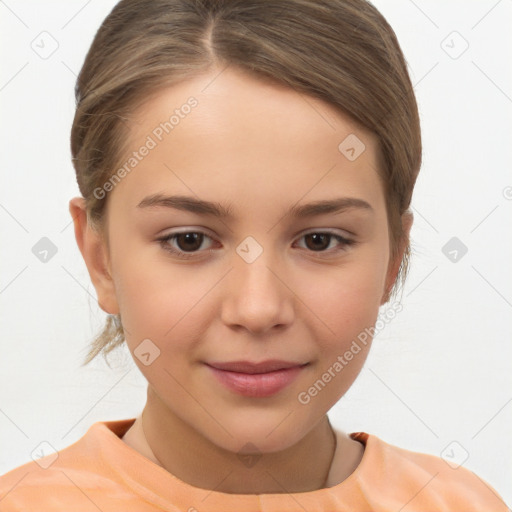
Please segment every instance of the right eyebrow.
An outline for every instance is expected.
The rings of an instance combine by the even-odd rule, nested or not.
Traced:
[[[168,196],[161,194],[153,194],[143,199],[138,205],[139,208],[157,208],[159,207],[170,208],[187,211],[201,215],[207,215],[222,218],[233,218],[233,208],[231,204],[226,206],[219,203],[203,200],[189,196],[173,195],[175,196]],[[286,216],[298,218],[306,218],[333,213],[341,213],[350,209],[359,209],[366,210],[370,212],[374,211],[371,205],[362,199],[350,197],[341,197],[336,199],[321,200],[306,204],[292,206]]]
[[[143,199],[138,205],[139,208],[161,207],[177,209],[187,211],[201,215],[208,215],[223,218],[232,218],[232,206],[224,206],[219,203],[203,200],[188,196],[182,196],[178,195],[172,196],[165,196],[161,194],[153,194]]]

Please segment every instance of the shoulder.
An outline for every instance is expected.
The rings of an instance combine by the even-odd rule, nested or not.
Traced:
[[[382,485],[399,491],[395,494],[402,502],[403,511],[427,509],[439,511],[463,510],[467,512],[485,510],[489,512],[509,512],[508,508],[495,489],[480,477],[465,467],[452,463],[438,456],[412,451],[389,444],[377,437],[363,432],[349,434],[354,439],[364,443],[369,457],[363,461],[368,467],[364,469],[372,475],[373,482],[377,481]]]
[[[101,449],[106,445],[100,430],[105,428],[105,422],[92,425],[87,433],[76,442],[56,452],[51,453],[21,465],[0,476],[0,510],[8,512],[36,510],[50,510],[55,512],[72,510],[78,512],[97,510],[106,504],[105,496],[118,496],[122,504],[124,499],[134,498],[109,468],[108,461],[102,457]],[[125,422],[112,422],[124,426]]]
[[[26,463],[15,468],[0,477],[0,510],[8,512],[35,510],[51,510],[57,512],[72,509],[78,512],[96,510],[93,505],[100,490],[103,495],[107,491],[114,492],[119,490],[118,485],[95,467],[93,461],[88,461],[86,453],[77,451],[68,447],[60,451],[58,459],[53,462],[49,456]],[[77,456],[76,463],[71,462],[68,456]]]

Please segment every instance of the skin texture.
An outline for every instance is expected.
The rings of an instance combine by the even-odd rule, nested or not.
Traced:
[[[343,481],[361,461],[362,445],[341,433],[332,465],[334,444],[326,413],[344,395],[359,373],[372,343],[368,343],[307,405],[296,398],[314,384],[365,329],[375,324],[378,311],[397,275],[401,255],[391,262],[384,192],[377,170],[376,138],[320,100],[250,76],[230,66],[220,73],[216,70],[162,90],[136,111],[130,122],[132,148],[136,151],[159,124],[192,96],[199,102],[109,193],[106,214],[108,245],[87,222],[83,198],[69,201],[77,240],[103,310],[114,315],[120,312],[128,346],[139,369],[148,381],[148,398],[143,414],[144,439],[139,418],[124,440],[182,480],[198,487],[239,494],[301,492],[322,488],[328,474],[327,487]],[[237,395],[218,382],[204,362],[247,360],[257,362],[270,359],[309,363],[289,386],[271,397],[253,398]],[[140,208],[136,205],[151,194],[184,195],[231,206],[233,218],[225,219],[163,207]],[[351,208],[310,218],[295,218],[287,214],[292,206],[341,197],[356,198],[367,202],[372,208]],[[351,133],[365,143],[365,150],[352,162],[337,147]],[[263,251],[249,264],[236,249],[250,235]],[[147,366],[133,352],[147,338],[161,353]],[[177,238],[164,242],[157,240],[165,235],[201,231],[208,235],[196,243]],[[328,231],[354,241],[348,246],[332,236],[320,241],[304,235]],[[196,252],[190,259],[180,258],[164,250],[165,245]],[[256,453],[262,457],[251,468],[241,461],[239,453]],[[406,218],[403,226],[408,233],[412,219]]]

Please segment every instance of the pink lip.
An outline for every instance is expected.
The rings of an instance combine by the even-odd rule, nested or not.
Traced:
[[[230,363],[212,363],[207,365],[219,381],[231,390],[239,394],[250,397],[268,397],[282,390],[292,382],[306,365],[273,360],[260,363],[253,363],[242,361]]]

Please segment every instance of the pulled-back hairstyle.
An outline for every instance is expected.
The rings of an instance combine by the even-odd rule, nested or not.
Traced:
[[[392,256],[396,255],[402,242],[407,244],[397,282],[403,281],[409,260],[410,248],[402,229],[401,215],[409,209],[414,184],[421,164],[421,136],[417,104],[404,57],[392,28],[372,4],[364,0],[123,0],[114,7],[97,32],[78,77],[75,88],[76,110],[71,133],[71,150],[79,188],[85,200],[89,222],[103,234],[106,198],[93,193],[112,176],[121,164],[128,138],[130,114],[161,89],[216,68],[230,65],[259,78],[282,84],[324,101],[377,136],[379,172],[385,191]],[[109,315],[104,329],[95,339],[83,364],[87,364],[101,351],[105,355],[125,341],[120,315]]]

